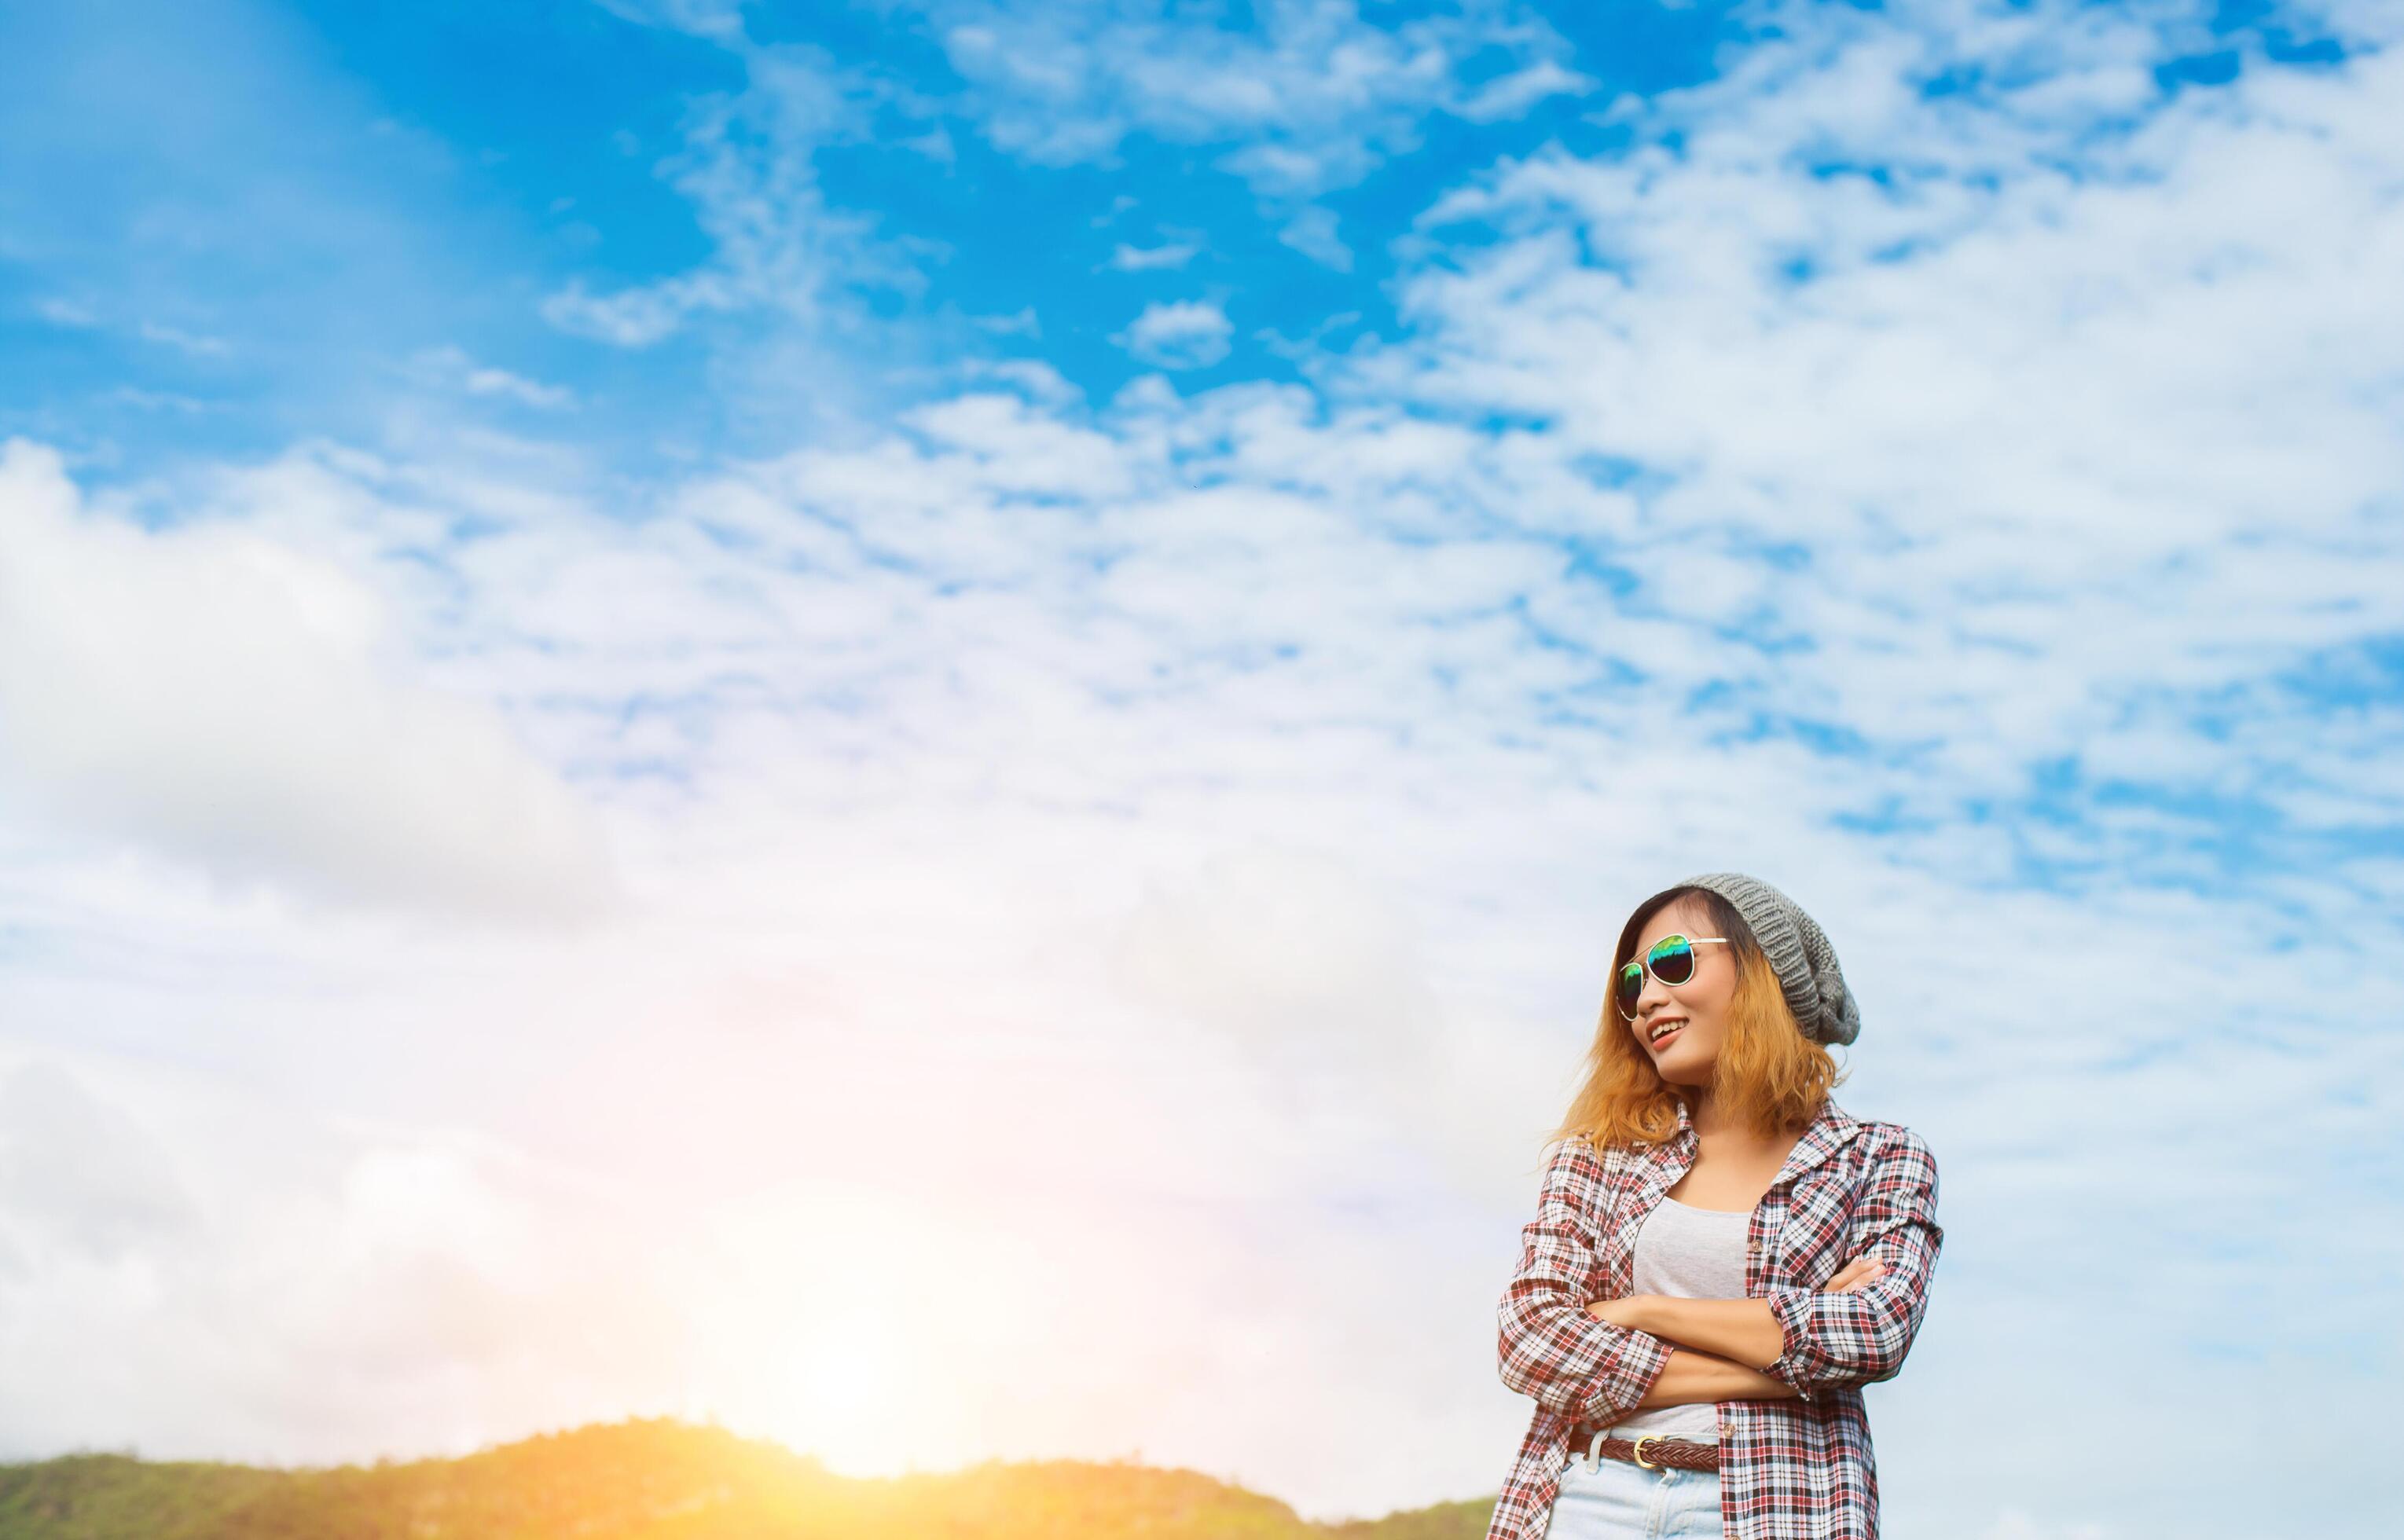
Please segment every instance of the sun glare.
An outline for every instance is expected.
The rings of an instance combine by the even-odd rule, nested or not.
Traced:
[[[925,1241],[897,1214],[891,1198],[839,1183],[812,1181],[755,1197],[716,1215],[713,1253],[706,1276],[695,1280],[707,1302],[701,1311],[694,1398],[728,1427],[776,1440],[849,1476],[888,1476],[930,1464],[926,1418],[912,1398],[925,1380],[929,1332],[913,1328],[913,1311],[934,1306],[895,1289],[895,1279],[931,1278],[933,1269],[912,1265]]]
[[[776,1436],[793,1447],[816,1453],[830,1468],[852,1476],[892,1475],[925,1460],[924,1452],[912,1447],[902,1392],[910,1379],[896,1370],[913,1356],[907,1336],[885,1307],[855,1306],[825,1315],[802,1329],[789,1358],[791,1377],[781,1391],[791,1404]]]

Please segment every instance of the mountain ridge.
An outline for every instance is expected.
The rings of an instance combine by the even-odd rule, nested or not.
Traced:
[[[78,1452],[0,1467],[0,1540],[1481,1540],[1494,1499],[1442,1503],[1370,1520],[1305,1521],[1286,1504],[1196,1471],[1119,1461],[988,1461],[956,1470],[853,1478],[779,1444],[673,1418],[632,1418],[542,1434],[459,1456],[328,1466],[271,1467],[216,1462],[150,1461],[129,1453]]]

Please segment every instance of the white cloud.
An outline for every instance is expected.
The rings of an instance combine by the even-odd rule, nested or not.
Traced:
[[[575,404],[575,394],[567,388],[535,381],[504,369],[482,364],[454,345],[421,351],[412,362],[417,374],[430,383],[478,396],[499,397],[539,409],[555,409]]]
[[[98,316],[88,307],[61,298],[48,297],[35,301],[32,309],[39,318],[51,326],[71,329],[91,329],[101,324]]]
[[[1489,122],[1523,115],[1534,103],[1553,95],[1580,95],[1590,90],[1598,83],[1590,77],[1566,68],[1551,59],[1540,59],[1518,70],[1491,79],[1452,109],[1459,116],[1476,122]]]
[[[186,1454],[275,1463],[370,1457],[370,1441],[433,1428],[447,1452],[468,1453],[494,1428],[548,1424],[594,1394],[673,1405],[678,1387],[674,1307],[657,1269],[596,1227],[596,1191],[469,1135],[342,1126],[300,1107],[155,1073],[139,1083],[103,1065],[64,1066],[55,1055],[15,1064],[0,1060],[0,1103],[17,1112],[0,1149],[0,1307],[20,1328],[0,1353],[13,1384],[45,1388],[0,1408],[0,1447],[17,1452],[104,1443],[163,1459]],[[479,1379],[501,1421],[461,1408],[454,1394],[462,1374]]]
[[[224,340],[146,318],[126,328],[136,339],[197,357],[225,357],[233,350]],[[53,296],[35,299],[31,307],[35,314],[49,325],[64,329],[95,331],[112,324],[89,305]]]
[[[225,356],[231,350],[223,340],[156,322],[145,321],[136,327],[136,334],[144,340],[198,356]]]
[[[173,1241],[195,1224],[198,1216],[168,1155],[120,1113],[92,1099],[75,1077],[49,1062],[34,1062],[0,1080],[0,1211],[19,1228],[0,1243],[0,1273],[25,1271],[31,1248],[49,1242],[66,1253],[105,1262],[139,1249],[154,1237]]]
[[[1149,304],[1123,333],[1114,334],[1111,340],[1140,360],[1162,368],[1180,368],[1211,366],[1228,354],[1232,326],[1221,307],[1209,301],[1162,301]]]
[[[1678,560],[1638,570],[1661,601],[1768,635],[1810,636],[1813,649],[1747,672],[1817,719],[1880,729],[1956,796],[2013,794],[2036,760],[2107,747],[2131,711],[2173,713],[2403,621],[2381,518],[2404,466],[2389,385],[2404,326],[2369,275],[2404,239],[2404,208],[2383,189],[2404,169],[2397,55],[2368,55],[2312,76],[2258,66],[2227,88],[2156,104],[2124,132],[2102,137],[2153,34],[2110,13],[1964,18],[1937,7],[1905,12],[1913,28],[1851,12],[1796,11],[1791,36],[1746,53],[1726,79],[1664,99],[1626,157],[1586,163],[1554,151],[1505,168],[1429,215],[1430,233],[1472,220],[1504,239],[1409,280],[1404,306],[1432,340],[1388,353],[1363,382],[1468,410],[1529,412],[1557,425],[1540,452],[1569,468],[1580,454],[1651,471],[1648,518],[1682,530]],[[1964,57],[2027,89],[1923,97],[1915,80]],[[2215,745],[2193,736],[2161,784],[2192,786],[2206,764],[2254,780]],[[2260,794],[2278,805],[2288,741],[2259,740]],[[1812,168],[1826,161],[1886,167],[1886,179]],[[1572,635],[1586,623],[1546,609]]]
[[[1042,164],[1107,161],[1134,133],[1229,147],[1223,164],[1271,199],[1307,198],[1358,181],[1389,156],[1416,147],[1421,115],[1462,97],[1458,72],[1472,59],[1500,49],[1525,62],[1510,90],[1528,96],[1568,88],[1563,74],[1543,62],[1567,48],[1541,19],[1508,7],[1482,6],[1382,25],[1348,0],[1254,7],[1251,30],[1107,5],[1020,7],[967,0],[926,7],[952,66],[971,82],[965,104],[994,145]],[[1474,112],[1502,99],[1490,85],[1463,104]]]
[[[384,641],[384,600],[351,572],[241,523],[209,522],[152,533],[84,506],[53,452],[18,439],[0,451],[0,771],[38,805],[100,835],[134,839],[231,882],[266,880],[337,899],[438,904],[497,912],[575,913],[604,900],[609,888],[606,852],[590,812],[481,705],[410,684]]]
[[[1339,237],[1337,217],[1332,210],[1315,205],[1298,212],[1280,231],[1278,239],[1334,271],[1349,272],[1353,269],[1353,252]]]
[[[705,272],[603,295],[591,294],[580,279],[544,298],[538,308],[544,320],[563,331],[628,349],[648,347],[674,334],[694,312],[735,310],[741,302],[741,290],[721,275]]]
[[[698,316],[756,311],[775,313],[807,335],[837,319],[840,291],[858,283],[916,288],[919,275],[900,251],[876,240],[872,218],[830,205],[818,180],[814,157],[824,144],[865,132],[869,115],[855,83],[813,49],[755,47],[725,28],[729,16],[711,9],[704,31],[738,53],[747,79],[741,90],[698,96],[688,104],[683,148],[661,161],[656,170],[690,201],[712,249],[708,260],[687,273],[597,294],[579,278],[543,298],[542,318],[565,331],[627,349],[653,346]]]
[[[503,396],[527,406],[548,409],[568,405],[574,400],[573,393],[564,387],[548,385],[492,367],[479,367],[468,370],[463,382],[465,389],[471,395]]]
[[[1171,242],[1155,247],[1142,248],[1121,243],[1116,245],[1109,266],[1115,271],[1135,271],[1181,269],[1186,265],[1200,249],[1196,243]]]
[[[1041,326],[1037,313],[1030,305],[1010,314],[973,316],[974,323],[982,329],[1002,336],[1021,335],[1032,338],[1041,338]]]
[[[1275,1061],[1292,1051],[1330,1046],[1336,1069],[1382,1056],[1427,1027],[1430,1011],[1414,994],[1416,947],[1405,914],[1359,873],[1318,853],[1265,847],[1226,852],[1173,890],[1148,892],[1130,914],[1113,957],[1126,993],[1170,1016],[1187,1018],[1240,1038],[1250,1051]]]

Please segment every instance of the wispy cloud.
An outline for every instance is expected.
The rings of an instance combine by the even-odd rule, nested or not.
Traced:
[[[417,372],[431,383],[462,392],[471,396],[495,397],[535,409],[554,409],[573,405],[576,394],[566,387],[545,383],[479,362],[454,344],[422,351],[413,361]]]
[[[742,90],[699,96],[689,104],[681,149],[658,162],[659,173],[688,200],[711,244],[710,258],[694,270],[651,282],[598,292],[576,279],[542,301],[543,317],[563,330],[622,347],[646,348],[674,334],[694,316],[761,311],[776,312],[807,331],[823,326],[850,285],[882,280],[910,287],[915,269],[874,239],[874,217],[832,207],[818,183],[815,155],[831,139],[863,131],[861,109],[832,63],[816,50],[793,47],[764,49],[739,47],[748,83]]]
[[[970,89],[962,107],[998,147],[1050,164],[1109,160],[1132,134],[1224,147],[1223,164],[1271,197],[1307,197],[1358,182],[1386,156],[1417,144],[1420,118],[1440,107],[1490,119],[1579,81],[1554,62],[1568,47],[1541,17],[1522,7],[1479,5],[1394,21],[1366,16],[1349,0],[1287,0],[1253,7],[1251,28],[1227,27],[1219,18],[1108,4],[1030,7],[968,0],[925,6],[926,20]],[[1523,65],[1507,78],[1470,92],[1460,77],[1468,61],[1500,51]]]
[[[1478,122],[1489,122],[1525,113],[1535,103],[1555,95],[1581,95],[1597,86],[1595,79],[1569,69],[1551,58],[1540,58],[1523,68],[1492,78],[1450,109],[1462,118]]]
[[[1122,242],[1115,248],[1109,265],[1115,270],[1125,271],[1140,271],[1181,269],[1186,265],[1200,249],[1196,243],[1170,242],[1154,247],[1136,247]]]
[[[1124,331],[1111,339],[1139,359],[1163,368],[1182,368],[1213,365],[1227,356],[1232,325],[1218,304],[1203,300],[1160,301],[1148,306]]]
[[[1339,221],[1333,210],[1314,206],[1301,211],[1279,230],[1278,239],[1335,271],[1351,271],[1354,255],[1339,235]]]
[[[227,342],[220,339],[146,320],[136,326],[136,334],[144,340],[173,348],[184,353],[203,357],[220,357],[231,351]]]

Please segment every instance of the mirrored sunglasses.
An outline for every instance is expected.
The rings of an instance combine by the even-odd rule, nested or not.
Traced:
[[[1694,937],[1674,934],[1660,938],[1642,959],[1630,961],[1621,969],[1616,981],[1616,1001],[1623,1015],[1633,1021],[1635,1006],[1642,992],[1644,976],[1648,972],[1667,986],[1680,986],[1693,979],[1696,968],[1695,947],[1705,944],[1729,944],[1726,937]]]

